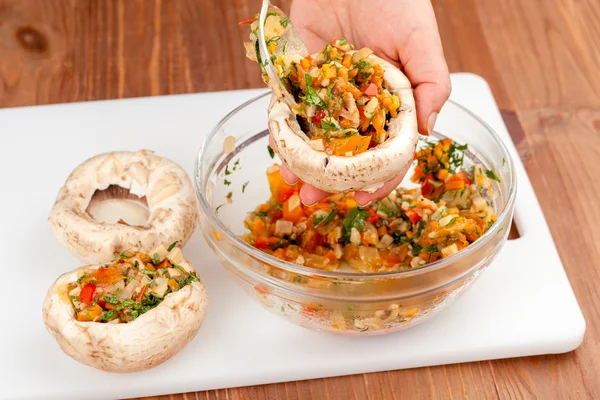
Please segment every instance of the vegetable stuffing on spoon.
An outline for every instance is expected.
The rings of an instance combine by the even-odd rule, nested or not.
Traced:
[[[271,63],[281,84],[294,98],[296,106],[286,101],[285,92],[272,82],[267,72],[268,61],[262,59],[259,49],[259,23],[257,18],[242,22],[251,25],[250,42],[244,43],[249,58],[259,63],[263,72],[263,78],[273,92],[268,112],[269,127],[275,148],[287,168],[304,182],[330,193],[341,193],[355,191],[374,192],[390,180],[407,172],[413,159],[418,140],[415,104],[411,83],[401,71],[388,62],[374,55],[372,50],[365,48],[357,51],[344,40],[334,40],[314,55],[303,55],[290,21],[279,9],[271,6],[265,21],[264,32]]]

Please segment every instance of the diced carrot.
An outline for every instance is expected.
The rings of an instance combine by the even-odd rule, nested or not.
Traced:
[[[279,202],[283,202],[286,200],[299,190],[301,186],[300,182],[299,184],[292,186],[287,184],[283,178],[280,173],[279,168],[274,169],[267,174],[271,192],[273,198]]]
[[[448,175],[449,173],[447,169],[440,169],[437,174],[437,178],[440,180],[444,180]]]
[[[454,190],[461,190],[465,188],[465,183],[463,180],[459,179],[454,179],[452,178],[446,182],[445,185],[445,189],[449,191]]]
[[[178,287],[179,286],[176,280],[174,279],[169,279],[168,284],[172,291],[175,291]]]
[[[283,219],[294,223],[295,224],[299,222],[304,216],[304,212],[301,200],[298,194],[294,194],[288,199],[284,203],[282,208],[283,214]]]
[[[92,321],[101,314],[103,310],[102,309],[98,304],[97,304],[92,307],[89,307],[85,309],[80,311],[77,315],[77,320],[80,321]]]
[[[337,258],[332,250],[329,250],[325,255],[325,257],[329,259],[331,263],[333,263],[337,262]]]
[[[300,63],[302,68],[305,70],[308,70],[310,67],[310,62],[307,58],[303,58]]]
[[[265,223],[262,219],[258,218],[255,218],[250,225],[250,228],[253,233],[261,235],[265,233],[266,233],[266,227]]]
[[[285,257],[283,248],[279,248],[273,252],[272,255],[277,258],[284,260],[285,260]]]
[[[352,62],[352,58],[350,54],[346,54],[343,59],[342,61],[342,65],[349,69],[351,66]]]
[[[368,150],[371,139],[371,136],[363,136],[358,134],[346,138],[338,139],[333,139],[326,143],[326,150],[328,150],[332,153],[337,156],[344,156],[349,153],[356,155]]]
[[[137,302],[141,302],[147,289],[147,287],[148,286],[144,285],[141,290],[139,295],[138,296],[136,300]]]
[[[118,268],[114,267],[102,268],[101,266],[94,275],[96,282],[100,284],[111,284],[117,282],[123,278],[120,273]]]
[[[356,86],[351,83],[348,83],[346,86],[346,90],[351,93],[355,100],[358,100],[363,94]]]
[[[353,198],[349,198],[345,200],[348,208],[355,208],[357,207],[357,203]]]
[[[159,264],[158,264],[156,268],[160,269],[161,268],[166,268],[164,269],[171,268],[172,268],[172,265],[170,261],[166,258]]]

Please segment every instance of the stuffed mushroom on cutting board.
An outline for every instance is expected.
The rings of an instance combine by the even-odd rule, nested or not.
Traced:
[[[207,305],[207,297],[204,285],[189,262],[183,258],[180,248],[173,244],[167,248],[161,245],[146,254],[133,249],[127,250],[115,261],[104,265],[86,266],[62,275],[53,283],[46,296],[43,307],[44,323],[63,351],[78,362],[107,372],[131,372],[144,370],[165,362],[189,343],[195,336],[203,322]]]

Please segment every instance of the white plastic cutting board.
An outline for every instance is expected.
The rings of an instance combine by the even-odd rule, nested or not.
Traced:
[[[0,399],[27,398],[87,399],[132,397],[184,392],[490,359],[565,352],[576,349],[584,338],[585,322],[564,271],[534,192],[485,80],[470,74],[453,75],[453,99],[472,110],[496,130],[507,144],[515,160],[519,182],[515,218],[522,238],[508,242],[493,264],[453,306],[429,322],[398,334],[365,338],[344,337],[308,331],[272,314],[245,296],[224,271],[198,231],[184,250],[206,283],[211,302],[204,325],[192,343],[168,362],[146,372],[120,375],[104,373],[79,364],[62,353],[43,325],[41,307],[47,288],[60,273],[80,266],[54,239],[46,219],[57,192],[72,169],[90,156],[107,151],[152,148],[160,155],[177,161],[192,175],[195,158],[203,136],[230,110],[263,90],[236,91],[0,110],[0,175],[2,187],[0,194],[0,249],[4,277],[0,295],[2,313],[0,335]]]

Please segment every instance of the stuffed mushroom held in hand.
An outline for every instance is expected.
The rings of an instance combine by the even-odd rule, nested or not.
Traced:
[[[289,23],[279,15],[268,15],[265,26],[266,39],[270,52],[283,48],[280,55],[270,57],[279,77],[299,104],[293,110],[275,89],[268,114],[269,126],[275,149],[288,169],[303,181],[326,192],[335,193],[355,191],[374,192],[387,182],[406,173],[412,161],[418,140],[417,124],[414,98],[410,82],[401,71],[366,48],[356,51],[345,40],[335,40],[314,56],[285,55],[286,44],[281,37]],[[252,52],[256,47],[258,21],[251,23],[250,43],[246,43],[248,57],[263,65],[258,52]],[[264,72],[263,77],[272,89],[277,86],[270,83]]]

